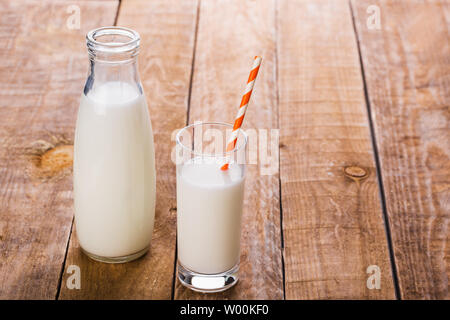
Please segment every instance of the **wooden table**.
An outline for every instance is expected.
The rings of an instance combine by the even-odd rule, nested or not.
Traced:
[[[449,299],[450,129],[450,1],[428,0],[314,0],[220,1],[130,0],[76,1],[0,0],[0,299],[424,299]],[[157,203],[155,228],[150,253],[129,264],[109,265],[91,261],[81,253],[73,225],[72,148],[77,109],[88,66],[84,37],[88,30],[105,25],[119,25],[133,28],[141,34],[140,73],[149,105],[154,132],[157,166]],[[175,277],[176,245],[176,200],[175,167],[170,160],[174,131],[197,120],[231,121],[236,111],[251,62],[256,53],[264,59],[243,127],[252,131],[260,157],[248,169],[242,239],[241,279],[237,286],[225,293],[208,295],[194,293],[182,287]],[[74,264],[81,270],[81,290],[66,287]],[[269,164],[261,161],[261,150],[269,149]],[[77,11],[82,19],[77,27]],[[374,277],[380,276],[379,289]]]

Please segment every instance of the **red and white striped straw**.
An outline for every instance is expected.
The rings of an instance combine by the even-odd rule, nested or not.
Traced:
[[[255,56],[253,66],[249,76],[244,94],[242,98],[240,106],[237,114],[235,120],[233,127],[233,130],[228,141],[227,147],[226,151],[228,152],[233,150],[236,145],[239,131],[242,125],[245,114],[252,92],[256,78],[258,73],[262,58],[258,56]],[[221,168],[221,170],[227,170],[229,165],[227,161]]]

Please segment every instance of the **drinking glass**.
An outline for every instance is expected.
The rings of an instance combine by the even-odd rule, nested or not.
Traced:
[[[238,280],[240,249],[241,223],[243,207],[247,151],[247,135],[240,129],[234,150],[226,151],[228,139],[232,131],[232,125],[216,122],[191,124],[180,130],[176,136],[177,150],[177,230],[178,262],[178,277],[182,284],[193,290],[203,292],[216,292],[223,291],[233,286]],[[220,169],[226,163],[230,164],[227,170]]]

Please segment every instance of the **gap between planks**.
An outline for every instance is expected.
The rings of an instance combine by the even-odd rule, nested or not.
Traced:
[[[73,228],[75,217],[73,216],[70,228],[69,235],[67,241],[65,254],[60,273],[55,300],[58,300],[60,295],[63,277],[65,269],[67,257],[68,255],[70,242],[73,232]],[[118,2],[115,16],[114,21],[114,26],[117,26],[117,23],[121,6],[122,0],[117,0]]]
[[[286,279],[285,270],[284,247],[283,216],[282,195],[281,172],[281,153],[280,142],[278,145],[278,168],[279,196],[280,218],[280,227],[281,249],[282,252],[281,257],[282,270],[283,294],[283,300],[286,300]],[[274,19],[275,33],[274,40],[275,38],[275,78],[276,96],[277,114],[278,112],[277,121],[277,127],[281,130],[280,125],[279,88],[279,68],[278,59],[279,55],[278,46],[278,19],[279,13],[278,4],[276,4],[275,9]]]
[[[376,173],[379,189],[380,199],[382,210],[385,229],[388,246],[390,260],[393,280],[394,285],[395,295],[398,300],[401,300],[400,288],[399,287],[398,274],[395,259],[393,248],[390,226],[387,211],[385,193],[383,182],[378,150],[372,116],[371,112],[371,108],[367,86],[363,61],[362,59],[361,52],[360,43],[356,26],[353,7],[350,0],[348,2],[350,9],[353,27],[359,60],[363,85],[365,102],[367,110],[367,114],[374,158],[376,169]]]
[[[71,225],[67,242],[66,247],[66,249],[63,262],[62,265],[58,283],[57,290],[55,298],[55,300],[58,300],[59,298],[60,293],[61,289],[63,276],[65,268],[67,257],[69,250],[70,241],[72,234],[74,221],[74,217],[73,216],[71,223]]]
[[[212,18],[214,14],[213,7],[215,6],[209,2],[203,1],[201,3],[198,26],[198,30],[195,51],[196,49],[195,60],[193,66],[193,78],[191,83],[192,89],[191,95],[189,101],[189,122],[192,123],[197,116],[199,119],[212,116],[224,118],[224,113],[218,113],[218,108],[213,108],[209,109],[205,107],[201,110],[199,104],[201,103],[204,107],[204,102],[202,99],[205,89],[203,85],[208,83],[202,77],[202,72],[208,69],[208,68],[212,63],[212,56],[204,50],[208,48],[210,53],[216,50],[223,52],[229,57],[234,57],[226,60],[224,65],[232,66],[233,70],[233,74],[239,73],[240,74],[244,73],[244,68],[247,69],[247,65],[241,65],[242,68],[236,68],[236,63],[241,63],[242,60],[233,58],[236,57],[245,56],[244,50],[239,51],[236,47],[230,46],[235,50],[231,52],[221,51],[227,47],[221,47],[221,43],[213,41],[220,37],[224,38],[226,33],[218,29],[216,29],[222,32],[218,35],[214,32],[209,31],[205,26],[209,25],[205,21],[212,21],[217,20],[217,14]],[[241,82],[239,79],[248,75],[246,70],[244,75],[239,76],[239,78],[235,80],[230,74],[226,75],[220,72],[220,68],[216,68],[219,77],[222,77],[220,81],[231,80],[229,82],[221,83],[222,85],[232,82],[233,90],[228,87],[223,89],[221,86],[216,95],[220,98],[224,98],[228,107],[231,104],[236,104],[235,99],[240,98],[240,90],[236,91],[237,84]],[[182,299],[209,298],[213,299],[222,298],[230,298],[232,299],[240,296],[245,298],[246,296],[242,291],[238,292],[232,290],[222,295],[212,295],[207,297],[203,297],[195,294],[187,292],[185,288],[182,288],[180,284],[176,282],[175,287],[175,299]],[[277,268],[278,272],[277,291],[277,299],[283,299],[284,295],[283,284],[283,271],[281,260],[282,255],[280,250],[278,256],[277,254],[276,260],[279,265]],[[271,97],[275,97],[275,74],[274,72],[276,67],[274,62],[275,54],[275,50],[270,50],[271,56],[269,61],[267,55],[265,61],[272,64],[268,74],[272,75],[273,86],[270,94]],[[275,6],[269,9],[269,5],[276,3],[267,1],[267,2],[262,3],[262,7],[267,9],[262,9],[258,12],[267,18],[270,11],[270,21],[275,22],[274,20]],[[238,12],[241,18],[245,15],[242,10],[241,5],[237,1],[233,3],[240,6],[234,7],[234,4],[229,4],[224,14],[228,14],[228,22],[230,22],[229,17],[232,16],[231,12]],[[250,297],[258,295],[262,296],[270,291],[259,290],[262,292],[254,291],[257,289],[248,289],[253,291],[247,296]],[[247,49],[257,47],[260,49],[260,43],[254,40],[245,44]],[[261,31],[258,29],[247,28],[247,32],[238,33],[244,37],[249,37],[252,32]],[[236,28],[234,26],[230,33],[232,35],[229,40],[232,42],[237,40]],[[270,29],[270,46],[275,45],[274,36],[275,29]],[[227,117],[228,115],[230,120],[235,114],[235,109],[230,106],[227,110]],[[277,240],[275,241],[278,247],[281,247],[280,231],[276,230],[276,236]],[[279,225],[280,221],[279,211],[277,214],[271,217],[271,219],[276,219],[275,225]],[[220,8],[225,9],[223,2],[218,1],[215,9]],[[279,204],[275,204],[277,205],[270,210],[278,211],[279,209]],[[274,98],[271,104],[275,108],[278,106]],[[279,180],[277,181],[272,181],[272,183],[276,183],[277,188],[279,185]],[[212,43],[210,49],[207,44],[210,40]],[[251,282],[241,282],[242,285],[247,285]],[[273,116],[279,114],[274,110]],[[276,196],[279,196],[279,190],[276,191]],[[248,26],[252,26],[252,22],[248,22]],[[205,104],[212,103],[209,99]],[[247,273],[252,267],[247,267]],[[253,6],[251,5],[246,3],[246,6]],[[279,152],[278,147],[275,152]],[[272,125],[276,126],[277,122]],[[252,103],[256,103],[254,99]],[[254,98],[258,100],[258,97]],[[253,273],[248,273],[249,275]]]
[[[196,19],[194,33],[194,37],[193,52],[192,59],[190,76],[188,94],[187,100],[186,123],[186,127],[189,123],[189,118],[191,102],[192,87],[194,71],[195,63],[195,56],[197,45],[198,27],[199,23],[200,9],[201,0],[198,0],[197,4]],[[171,300],[175,300],[175,289],[177,278],[177,266],[178,244],[177,242],[178,240],[176,235],[175,248],[174,266],[173,271],[173,278],[172,285]]]

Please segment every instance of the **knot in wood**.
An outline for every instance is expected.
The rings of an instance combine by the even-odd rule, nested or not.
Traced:
[[[172,215],[174,213],[175,215],[177,211],[177,207],[171,207],[169,210],[169,211]]]
[[[30,158],[32,166],[27,168],[27,173],[30,177],[38,179],[42,181],[47,181],[51,179],[59,179],[70,173],[73,161],[73,145],[65,144],[54,146],[50,144],[43,144],[41,140],[39,143],[32,146],[27,152],[27,154]]]
[[[357,179],[359,180],[365,178],[367,175],[367,171],[364,169],[360,167],[356,166],[349,166],[344,168],[344,172],[346,176],[352,179]]]
[[[51,149],[44,153],[41,157],[40,165],[42,169],[44,169],[50,172],[57,172],[63,169],[72,165],[73,159],[73,145],[62,145]]]

